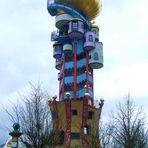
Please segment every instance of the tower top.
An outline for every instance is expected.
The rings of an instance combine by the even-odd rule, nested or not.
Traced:
[[[55,3],[64,5],[66,6],[70,6],[68,7],[72,8],[80,13],[86,17],[86,19],[88,19],[90,21],[97,17],[97,16],[100,12],[102,7],[101,0],[48,0],[48,3]]]

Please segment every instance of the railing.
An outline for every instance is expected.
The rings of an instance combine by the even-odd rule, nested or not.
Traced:
[[[51,41],[56,41],[67,40],[68,36],[68,35],[64,33],[60,34],[59,30],[55,31],[54,30],[51,34]]]
[[[58,36],[59,38],[59,31],[57,30],[58,31],[53,31],[51,34],[51,41],[55,41],[53,40],[56,39]]]

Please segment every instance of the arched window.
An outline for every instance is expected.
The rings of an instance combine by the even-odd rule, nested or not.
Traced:
[[[87,39],[91,42],[93,42],[93,35],[89,35],[89,39]]]
[[[77,30],[78,28],[78,22],[73,22],[72,24],[72,28],[73,30]]]
[[[88,119],[94,119],[94,112],[90,111],[88,113]]]
[[[94,54],[94,60],[98,60],[99,59],[98,54],[96,51]]]

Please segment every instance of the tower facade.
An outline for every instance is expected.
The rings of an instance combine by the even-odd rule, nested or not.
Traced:
[[[51,110],[53,122],[54,135],[53,146],[56,147],[71,147],[76,146],[86,148],[94,143],[99,148],[98,128],[99,122],[103,101],[95,103],[94,100],[94,94],[93,83],[94,85],[93,73],[94,69],[98,69],[103,67],[103,44],[99,40],[99,27],[91,22],[99,13],[101,8],[101,4],[100,0],[48,0],[47,7],[49,12],[51,16],[55,16],[55,25],[58,30],[51,33],[51,41],[53,41],[53,56],[55,59],[55,67],[58,71],[59,90],[59,94],[58,99],[55,95],[52,100],[49,100],[49,105]],[[94,135],[96,138],[95,140]]]

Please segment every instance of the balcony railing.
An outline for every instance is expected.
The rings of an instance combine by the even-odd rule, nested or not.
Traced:
[[[64,41],[68,39],[68,35],[64,33],[61,34],[58,29],[57,31],[53,31],[51,34],[51,41]]]

